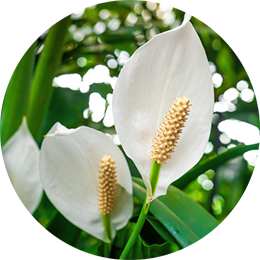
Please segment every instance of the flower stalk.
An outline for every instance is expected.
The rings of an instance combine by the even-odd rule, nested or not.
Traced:
[[[102,215],[102,219],[105,230],[105,233],[109,240],[112,241],[112,236],[111,225],[110,218],[110,214],[100,214]]]
[[[189,108],[191,105],[189,99],[183,96],[179,97],[181,98],[176,98],[176,102],[171,105],[169,110],[164,118],[162,123],[153,142],[151,154],[151,160],[153,160],[153,163],[151,167],[150,180],[150,188],[148,187],[146,200],[138,219],[134,230],[129,240],[120,257],[120,259],[125,259],[128,253],[134,245],[135,241],[140,233],[147,217],[152,200],[153,201],[156,188],[159,180],[160,170],[163,162],[165,165],[170,158],[171,160],[171,155],[174,151],[174,149],[177,145],[181,133],[190,111]]]
[[[136,224],[134,229],[126,245],[119,259],[125,259],[132,248],[136,240],[140,233],[148,215],[149,209],[152,201],[151,200],[152,197],[149,197],[149,194],[146,198]],[[158,183],[161,166],[161,164],[159,164],[155,161],[154,161],[151,168],[151,172],[150,179],[152,191],[152,196],[153,196],[156,189],[157,183]]]
[[[101,214],[104,227],[105,231],[105,234],[110,241],[110,243],[105,243],[104,246],[104,257],[105,257],[109,258],[110,256],[111,249],[112,237],[112,232],[111,225],[110,214],[103,214],[103,213]]]
[[[149,209],[151,202],[148,202],[143,205],[141,212],[138,218],[138,220],[132,233],[121,255],[119,259],[127,259],[127,256],[134,244],[141,231],[146,219],[148,215]]]
[[[151,170],[150,180],[152,192],[152,198],[155,192],[156,188],[159,178],[160,168],[161,170],[161,164],[157,163],[157,161],[154,161],[152,165]]]

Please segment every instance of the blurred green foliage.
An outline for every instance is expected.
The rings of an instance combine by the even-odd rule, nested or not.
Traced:
[[[259,179],[259,166],[249,165],[249,162],[242,157],[243,151],[238,158],[228,160],[238,155],[227,157],[231,147],[238,147],[245,142],[240,138],[232,138],[219,129],[219,124],[229,119],[235,119],[260,128],[258,105],[260,97],[260,80],[253,78],[245,71],[238,70],[231,48],[212,30],[206,26],[196,26],[196,21],[194,25],[207,54],[215,88],[215,110],[209,144],[204,155],[199,163],[198,167],[207,162],[211,163],[218,155],[226,152],[227,156],[224,165],[218,162],[202,172],[191,170],[195,172],[192,179],[183,176],[181,185],[177,184],[192,199],[201,205],[216,218],[221,218],[233,209],[245,191],[253,190],[249,187],[254,187],[253,192],[259,195],[258,185],[253,186],[254,180]],[[81,17],[73,20],[68,32],[63,50],[62,62],[56,75],[57,79],[62,75],[79,74],[83,84],[85,75],[98,65],[102,65],[108,68],[110,77],[117,77],[125,62],[134,52],[138,48],[144,44],[157,34],[178,26],[184,17],[180,9],[165,13],[161,12],[155,2],[118,0],[116,4],[112,1],[101,1],[95,8],[87,9]],[[112,139],[117,135],[113,124],[108,126],[103,122],[110,105],[109,94],[113,94],[113,84],[108,82],[92,82],[87,90],[82,90],[80,86],[63,85],[55,84],[49,111],[42,134],[46,134],[54,123],[59,121],[68,128],[75,128],[82,125],[89,126],[108,134]],[[136,243],[134,250],[140,255],[140,259],[155,259],[157,252],[173,252],[166,254],[182,255],[181,247],[165,227],[150,214],[148,220],[149,230],[156,232],[155,241],[150,241],[151,245],[147,245],[149,238],[145,227],[141,238]],[[85,233],[81,233],[75,228],[69,227],[72,231],[75,245],[74,254],[80,259],[87,259],[91,257],[102,257],[103,251],[102,244]],[[53,210],[54,222],[47,228],[47,238],[50,248],[56,248],[56,253],[67,243],[73,243],[64,239],[59,245],[55,242],[59,237],[52,238],[53,232],[62,237],[63,233],[59,234],[64,218]],[[119,237],[115,242],[112,253],[116,260],[123,248],[123,237],[129,236],[141,207],[140,203],[135,197],[135,209],[131,223],[118,233]],[[105,110],[103,116],[100,120],[93,120],[93,112],[89,107],[91,96],[91,95],[98,92],[105,103]],[[133,162],[127,158],[133,176],[140,176]],[[251,89],[255,95],[250,99],[243,94],[244,89]],[[234,98],[227,99],[229,89],[233,91]],[[125,59],[121,62],[120,57],[121,52],[125,54]],[[158,246],[156,238],[161,240],[162,245]],[[43,46],[39,45],[38,50],[39,54]],[[244,136],[251,134],[248,132],[243,132]],[[144,254],[149,254],[149,258],[144,258]],[[259,153],[255,158],[259,158]],[[152,213],[156,215],[156,210]],[[157,212],[159,217],[163,217]],[[60,225],[60,230],[56,230]],[[67,254],[72,254],[70,250]]]
[[[125,52],[131,56],[135,50],[157,34],[178,26],[184,15],[177,10],[162,14],[157,5],[145,4],[142,0],[137,3],[125,1],[120,1],[112,6],[110,2],[101,2],[94,8],[86,10],[82,17],[73,20],[68,32],[63,50],[62,62],[56,76],[67,74],[77,73],[82,77],[91,69],[98,65],[103,65],[108,68],[111,77],[117,77],[125,62],[120,63],[120,52]],[[103,118],[97,122],[92,120],[93,111],[89,110],[89,98],[92,93],[99,93],[106,103],[104,117],[109,104],[107,94],[114,93],[110,83],[93,83],[86,93],[81,93],[80,89],[75,89],[55,87],[48,115],[43,132],[44,135],[57,120],[68,127],[77,127],[81,125],[86,125],[100,130],[113,136],[116,134],[114,126],[105,126]],[[233,201],[237,195],[233,196],[234,190],[241,196],[243,184],[234,180],[243,180],[243,174],[248,164],[243,158],[235,164],[237,177],[233,180],[220,172],[227,171],[229,163],[220,168],[210,169],[195,180],[186,184],[185,192],[196,201],[217,217],[219,217],[232,208]],[[236,71],[235,61],[230,48],[222,42],[220,37],[208,27],[194,25],[203,44],[211,67],[212,75],[217,74],[219,78],[220,84],[215,86],[215,102],[223,102],[223,94],[230,88],[236,88],[236,84],[241,80],[248,80],[243,73]],[[235,109],[218,111],[214,114],[210,142],[213,148],[205,154],[200,163],[207,160],[226,150],[231,143],[235,146],[241,142],[232,139],[227,143],[222,143],[219,139],[222,133],[218,128],[219,122],[232,118],[247,122],[258,127],[260,126],[259,117],[256,111],[259,94],[256,90],[253,102],[246,102],[241,99],[241,90],[237,90],[237,98],[228,102],[235,105]],[[248,81],[249,87],[255,90],[260,87],[258,81]],[[139,176],[137,169],[132,162],[128,159],[133,176]],[[213,185],[208,191],[202,184],[204,180],[209,180]],[[110,60],[117,61],[115,66],[108,66]],[[84,117],[82,112],[88,110]]]

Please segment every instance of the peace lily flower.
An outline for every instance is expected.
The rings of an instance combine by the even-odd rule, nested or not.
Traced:
[[[46,193],[50,200],[59,211],[71,222],[83,230],[107,243],[111,242],[111,238],[106,233],[102,220],[104,216],[109,215],[111,224],[112,238],[115,237],[115,231],[125,226],[132,215],[133,208],[132,189],[132,181],[127,163],[120,149],[104,134],[98,131],[84,126],[74,129],[68,129],[59,123],[56,123],[49,132],[42,143],[40,158],[40,173],[43,186]]]
[[[186,14],[183,22],[179,27],[153,37],[150,41],[138,49],[127,62],[121,71],[114,90],[113,101],[113,112],[116,130],[122,145],[126,153],[134,162],[141,174],[148,191],[148,200],[152,200],[158,196],[166,194],[169,185],[184,174],[197,163],[203,154],[209,137],[213,110],[213,89],[212,78],[205,52],[197,34],[189,21],[191,16]],[[160,173],[158,179],[156,190],[152,191],[150,173],[153,161],[157,161]],[[179,127],[176,131],[170,127],[174,123]],[[176,104],[173,103],[177,97]]]
[[[26,122],[26,118],[24,118],[21,125],[17,131],[5,144],[2,149],[3,156],[6,169],[12,184],[17,194],[24,205],[30,213],[33,213],[38,206],[40,202],[42,196],[43,190],[40,179],[39,168],[38,170],[39,156],[40,152],[38,146],[32,136],[29,130]]]

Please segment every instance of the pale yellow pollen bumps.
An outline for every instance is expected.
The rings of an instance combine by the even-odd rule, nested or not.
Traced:
[[[163,120],[163,123],[161,123],[160,128],[157,132],[155,139],[153,141],[154,145],[152,145],[152,151],[150,152],[151,156],[151,160],[155,161],[159,164],[168,162],[166,161],[171,158],[171,154],[173,153],[181,134],[183,126],[186,121],[190,111],[189,107],[191,106],[189,99],[183,96],[179,98],[175,98],[176,102],[171,105],[169,110]]]
[[[114,166],[115,162],[112,158],[111,156],[103,155],[103,157],[100,161],[99,168],[99,180],[100,178],[99,185],[99,204],[98,202],[100,212],[103,214],[110,214],[110,213],[113,209],[115,205],[116,199],[116,190],[117,186],[116,173],[116,167]]]

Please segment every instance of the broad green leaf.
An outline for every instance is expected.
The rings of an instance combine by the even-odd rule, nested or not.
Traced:
[[[170,186],[166,195],[160,197],[152,202],[150,209],[150,211],[167,229],[171,234],[180,244],[180,245],[185,247],[195,242],[206,235],[214,229],[218,224],[214,217],[210,215],[207,211],[195,202],[188,197],[187,195],[177,188],[173,186]],[[134,184],[134,194],[139,200],[143,202],[145,197],[146,191],[144,188],[144,185],[141,179],[133,178]]]
[[[147,220],[160,236],[166,241],[170,241],[177,244],[178,242],[176,240],[169,232],[161,223],[159,220],[154,217],[150,216],[148,216]]]
[[[199,237],[186,225],[182,221],[177,215],[168,208],[165,204],[160,201],[160,199],[155,199],[152,203],[150,207],[150,211],[165,227],[178,242],[181,246],[186,247],[199,240]],[[142,202],[144,202],[146,195],[146,191],[144,187],[137,183],[135,178],[133,178],[134,182],[133,181],[133,186],[134,196]]]
[[[199,238],[202,238],[212,231],[213,229],[217,227],[219,223],[217,221],[214,217],[201,206],[188,197],[185,193],[173,186],[170,186],[167,195],[160,198],[161,201],[180,218]]]

